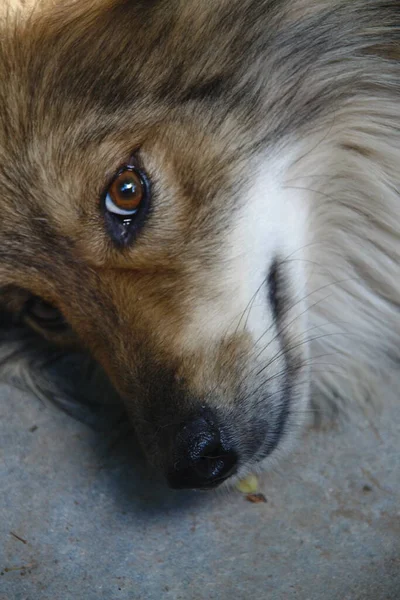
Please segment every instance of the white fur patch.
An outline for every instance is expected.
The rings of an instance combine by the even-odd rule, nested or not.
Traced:
[[[268,304],[266,281],[270,267],[275,259],[283,260],[295,253],[299,253],[304,245],[304,236],[307,211],[303,192],[286,188],[285,183],[289,171],[290,159],[286,149],[286,155],[273,159],[269,155],[254,165],[253,183],[235,216],[231,230],[221,242],[221,253],[216,259],[215,270],[212,277],[208,279],[206,291],[193,307],[191,321],[185,333],[185,341],[201,346],[217,341],[227,334],[239,331],[248,331],[255,342],[270,328],[269,338],[275,337],[272,309]],[[291,271],[294,280],[292,287],[302,293],[304,277],[301,273],[303,266],[300,260]],[[262,340],[264,346],[268,339]]]

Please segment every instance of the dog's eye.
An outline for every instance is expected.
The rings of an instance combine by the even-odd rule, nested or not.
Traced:
[[[135,239],[142,227],[148,214],[150,206],[150,182],[143,170],[134,163],[120,168],[104,191],[102,197],[102,206],[107,232],[117,246],[125,246],[131,243]]]
[[[147,194],[147,187],[145,179],[143,175],[138,169],[131,167],[126,167],[118,173],[109,186],[105,198],[105,207],[108,212],[125,217],[133,217],[138,211]]]
[[[51,330],[58,330],[65,329],[67,325],[62,315],[57,308],[38,297],[32,295],[26,303],[23,314],[41,328]]]

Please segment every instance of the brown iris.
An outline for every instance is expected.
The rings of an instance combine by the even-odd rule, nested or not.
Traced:
[[[109,186],[106,198],[106,208],[111,212],[116,214],[127,215],[133,214],[138,210],[140,205],[143,200],[146,193],[144,181],[139,172],[134,169],[128,167],[120,171]]]

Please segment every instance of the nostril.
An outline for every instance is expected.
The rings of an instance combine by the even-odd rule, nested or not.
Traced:
[[[201,418],[188,425],[185,425],[176,438],[176,447],[183,460],[187,452],[187,459],[191,461],[196,461],[214,454],[220,445],[220,436],[218,430],[203,418]]]
[[[201,473],[207,473],[214,469],[217,464],[224,458],[224,452],[220,444],[211,443],[206,446],[205,445],[203,454],[199,456],[193,465],[194,469]]]
[[[231,454],[224,452],[221,447],[217,453],[201,457],[197,462],[193,464],[193,469],[195,473],[199,478],[204,480],[205,484],[211,486],[214,484],[216,485],[228,476],[229,472],[235,463],[235,459],[231,459]]]
[[[220,430],[210,421],[201,417],[195,420],[185,424],[178,433],[175,441],[173,467],[168,473],[168,480],[171,487],[176,488],[208,488],[215,487],[230,475],[234,471],[237,461],[236,453],[228,447],[221,439]]]

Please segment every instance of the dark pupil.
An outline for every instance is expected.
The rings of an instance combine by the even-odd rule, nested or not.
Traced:
[[[119,192],[121,196],[125,198],[129,198],[136,195],[138,190],[137,191],[137,186],[136,182],[132,179],[128,179],[120,183],[119,190]]]

